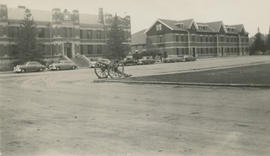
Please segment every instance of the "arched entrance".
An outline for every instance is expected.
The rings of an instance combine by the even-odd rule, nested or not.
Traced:
[[[72,58],[73,57],[72,54],[72,44],[70,43],[64,43],[64,53],[67,57]]]
[[[192,48],[192,56],[195,57],[196,57],[196,48]]]

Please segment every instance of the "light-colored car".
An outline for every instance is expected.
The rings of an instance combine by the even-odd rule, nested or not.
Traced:
[[[78,66],[74,63],[72,61],[66,60],[61,60],[57,63],[51,63],[53,64],[49,65],[49,69],[52,70],[71,70],[78,69]]]
[[[36,61],[27,61],[29,62],[24,63],[26,64],[20,65],[15,66],[13,71],[17,73],[28,72],[32,72],[43,71],[47,68],[45,66]]]
[[[153,64],[155,63],[155,60],[150,58],[148,59],[146,59],[142,58],[144,59],[139,59],[137,63],[139,65]]]
[[[169,57],[162,60],[164,61],[162,62],[167,63],[171,63],[180,62],[184,62],[185,61],[184,57]]]

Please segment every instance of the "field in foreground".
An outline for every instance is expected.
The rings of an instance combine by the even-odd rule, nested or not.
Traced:
[[[165,156],[169,155],[186,156],[252,156],[256,155],[268,156],[270,152],[270,109],[269,101],[270,90],[265,89],[194,87],[162,86],[156,85],[136,85],[101,83],[91,83],[95,78],[94,74],[88,70],[78,70],[74,71],[68,71],[20,74],[15,76],[11,74],[0,74],[0,135],[1,144],[0,149],[3,156],[69,156],[110,155],[124,156],[128,155]]]
[[[226,69],[213,70],[197,72],[183,73],[170,74],[158,75],[151,76],[137,77],[132,77],[128,79],[130,80],[143,81],[156,81],[177,82],[185,82],[206,83],[224,83],[245,84],[270,84],[270,64],[262,64],[260,65],[256,65],[241,67]]]

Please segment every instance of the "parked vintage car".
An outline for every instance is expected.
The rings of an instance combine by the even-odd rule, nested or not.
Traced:
[[[172,58],[164,58],[163,61],[165,63],[174,63],[174,59]]]
[[[69,70],[74,69],[72,70],[77,69],[78,69],[78,66],[74,63],[72,61],[66,60],[61,60],[57,63],[51,63],[53,64],[49,65],[49,69],[52,70]]]
[[[139,59],[138,63],[136,64],[140,65],[153,64],[155,63],[155,60],[153,59]]]
[[[47,68],[45,66],[40,63],[36,61],[27,61],[29,62],[24,63],[26,64],[20,65],[15,66],[13,71],[17,73],[28,72],[32,72],[43,71]]]
[[[191,61],[195,61],[196,59],[197,58],[190,55],[186,55],[185,54],[184,59],[186,62]]]
[[[137,65],[137,63],[138,61],[132,58],[125,58],[127,59],[123,60],[123,64],[126,66]]]
[[[169,58],[164,58],[163,61],[165,63],[171,63],[180,62],[184,62],[185,61],[184,57],[167,57]]]

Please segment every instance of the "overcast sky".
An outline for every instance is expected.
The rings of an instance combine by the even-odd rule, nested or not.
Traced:
[[[159,18],[179,20],[193,18],[199,22],[205,22],[218,21],[222,20],[226,24],[230,25],[237,24],[244,24],[247,31],[253,36],[259,26],[262,33],[268,33],[270,24],[270,0],[0,0],[0,3],[9,5],[7,7],[16,7],[19,5],[24,5],[29,8],[32,9],[51,10],[52,8],[71,9],[77,9],[82,13],[86,13],[97,14],[98,10],[100,7],[104,8],[104,12],[112,13],[116,13],[120,15],[131,15],[131,27],[133,33],[150,26]]]

